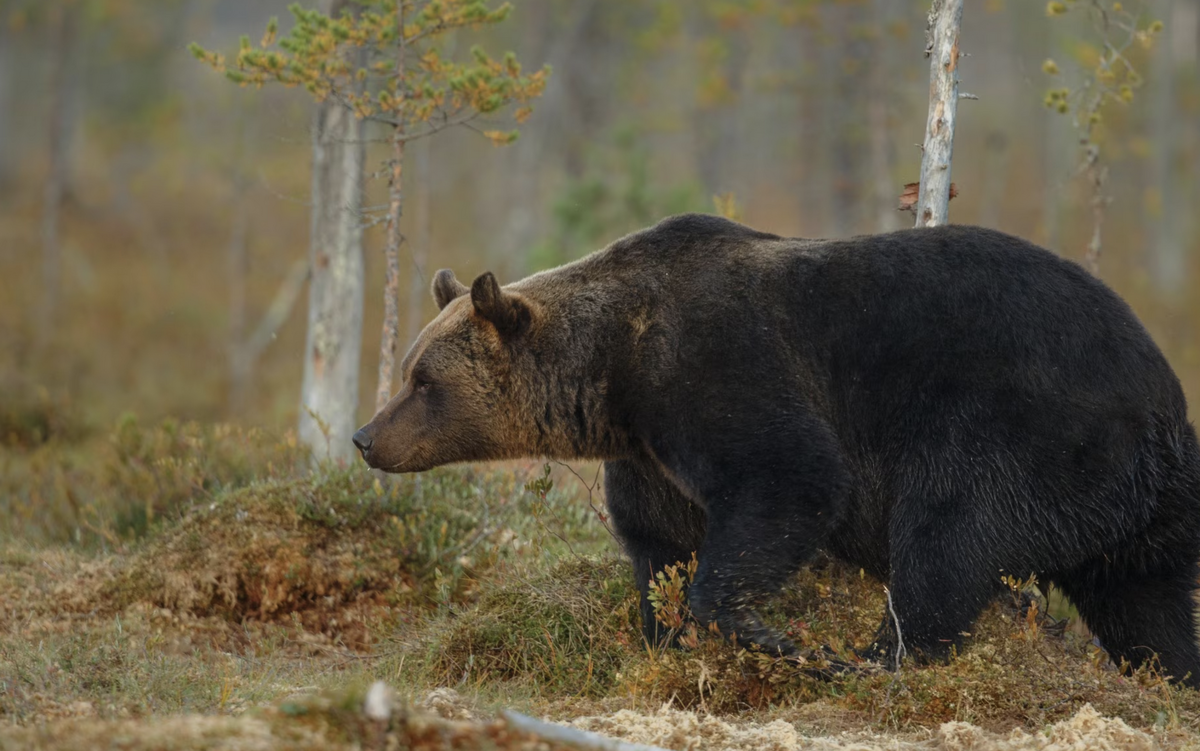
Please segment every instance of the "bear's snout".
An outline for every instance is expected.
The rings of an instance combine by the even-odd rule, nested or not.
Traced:
[[[368,453],[374,442],[374,437],[368,426],[361,427],[352,437],[352,442],[360,452],[365,460],[369,461],[367,457]]]

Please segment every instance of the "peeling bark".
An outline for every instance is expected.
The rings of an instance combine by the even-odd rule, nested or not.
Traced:
[[[929,15],[927,54],[930,58],[930,100],[924,144],[916,222],[916,227],[928,227],[946,224],[948,220],[953,142],[959,93],[958,86],[959,34],[963,9],[963,0],[934,0]]]

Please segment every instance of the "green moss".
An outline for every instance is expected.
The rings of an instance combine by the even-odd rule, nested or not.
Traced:
[[[565,558],[546,570],[492,584],[473,608],[434,624],[429,633],[435,634],[431,649],[431,671],[442,683],[505,681],[531,682],[542,691],[599,697],[613,687],[624,662],[640,648],[641,638],[637,609],[637,593],[624,560],[610,558]]]

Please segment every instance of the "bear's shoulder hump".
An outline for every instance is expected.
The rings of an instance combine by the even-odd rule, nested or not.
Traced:
[[[780,239],[777,235],[759,231],[734,221],[715,215],[695,213],[686,213],[665,218],[646,230],[646,233],[665,238],[670,237],[690,238],[705,237],[735,237],[761,239]]]

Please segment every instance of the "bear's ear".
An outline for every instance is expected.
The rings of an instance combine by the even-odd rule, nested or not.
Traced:
[[[467,293],[469,289],[455,278],[453,271],[449,269],[441,269],[435,275],[431,287],[433,296],[440,310],[445,308],[452,300]]]
[[[527,328],[532,318],[532,312],[527,302],[517,294],[504,292],[491,272],[486,272],[475,279],[470,290],[472,303],[477,314],[492,324],[502,336],[511,336],[522,332]]]

